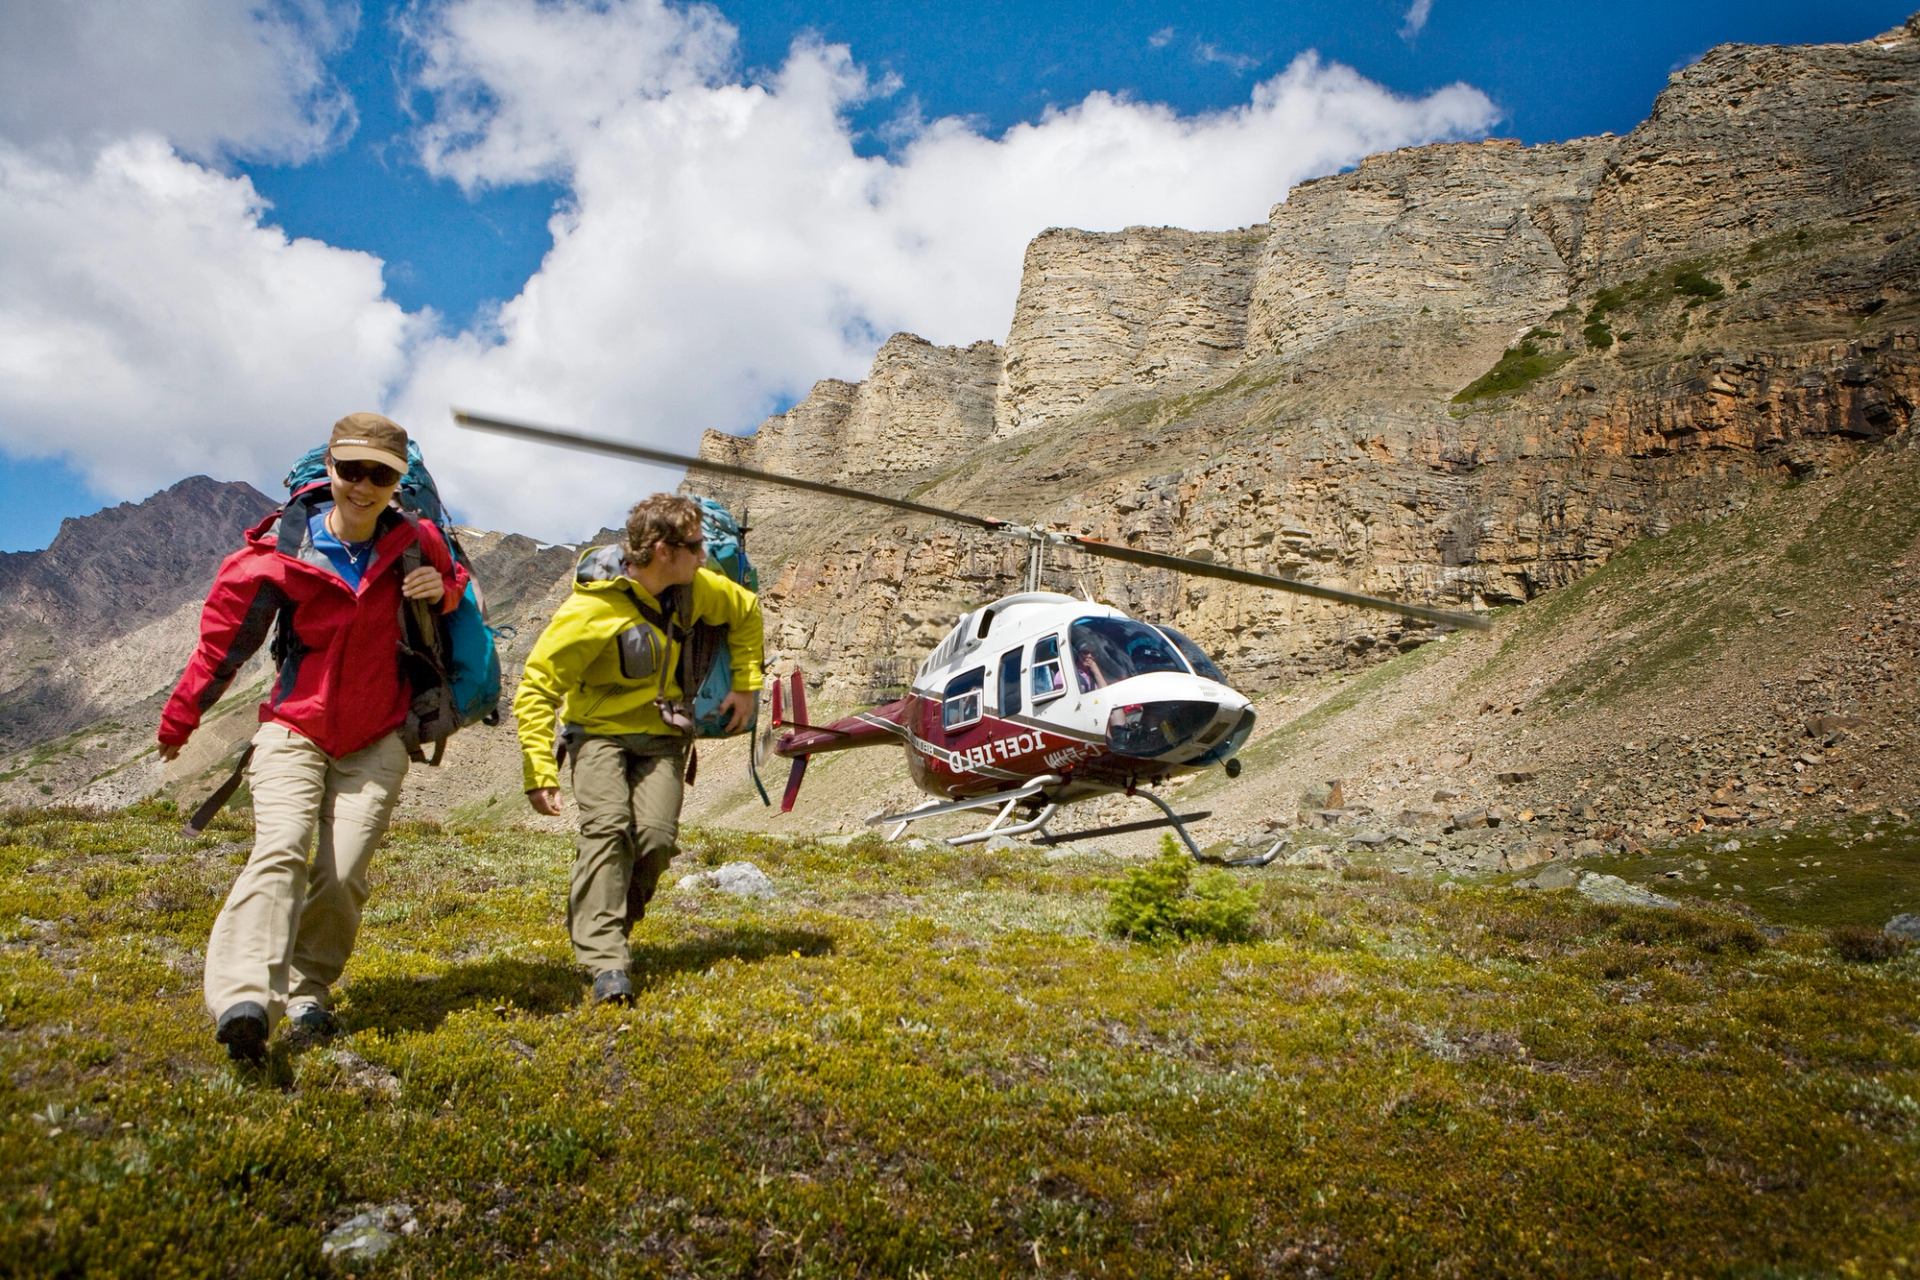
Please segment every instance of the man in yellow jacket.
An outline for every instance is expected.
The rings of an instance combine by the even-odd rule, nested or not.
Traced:
[[[592,996],[598,1003],[631,1001],[629,936],[676,851],[684,769],[691,738],[690,691],[679,687],[681,632],[675,620],[727,625],[733,688],[724,703],[730,733],[750,722],[762,682],[763,619],[756,594],[705,567],[700,508],[691,500],[658,493],[634,506],[627,519],[625,545],[594,548],[581,557],[570,597],[555,614],[529,656],[513,705],[523,757],[524,782],[530,805],[543,815],[561,814],[558,762],[567,760],[580,816],[567,919],[576,960],[594,974]],[[565,722],[556,750],[556,717]]]

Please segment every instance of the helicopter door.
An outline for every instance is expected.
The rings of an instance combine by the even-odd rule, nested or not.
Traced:
[[[1016,647],[1001,656],[998,675],[997,713],[1003,718],[1017,715],[1021,709],[1021,668],[1022,650]]]

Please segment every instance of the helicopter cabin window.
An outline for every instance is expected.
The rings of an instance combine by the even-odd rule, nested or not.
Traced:
[[[1074,669],[1080,691],[1084,693],[1138,675],[1161,671],[1184,672],[1188,669],[1169,640],[1148,625],[1130,619],[1107,617],[1084,617],[1074,622],[1069,631],[1069,642],[1074,658]]]
[[[1038,703],[1058,696],[1066,690],[1059,653],[1060,644],[1058,636],[1047,636],[1036,642],[1033,649],[1030,685],[1033,703]]]
[[[944,695],[942,715],[943,729],[951,731],[977,723],[981,719],[985,669],[979,666],[948,682]]]
[[[1224,685],[1228,684],[1227,678],[1222,671],[1195,642],[1178,630],[1169,626],[1162,625],[1157,628],[1173,643],[1197,675],[1203,678]]]
[[[1000,715],[1005,716],[1016,714],[1021,710],[1021,663],[1022,651],[1017,648],[1002,655],[999,666],[997,708]]]

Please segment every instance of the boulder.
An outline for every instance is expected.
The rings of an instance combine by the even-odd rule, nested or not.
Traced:
[[[751,862],[728,862],[712,870],[690,874],[682,878],[677,887],[677,892],[688,893],[700,891],[712,891],[741,897],[764,898],[773,896],[775,891],[771,880]]]
[[[1577,888],[1579,893],[1590,900],[1605,905],[1677,909],[1679,902],[1623,880],[1619,877],[1589,872],[1581,876]]]

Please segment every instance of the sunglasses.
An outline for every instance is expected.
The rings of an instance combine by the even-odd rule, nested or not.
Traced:
[[[379,487],[391,486],[397,483],[401,477],[400,472],[385,464],[358,460],[334,460],[333,469],[340,479],[349,483],[365,481]]]
[[[688,541],[671,541],[671,545],[692,551],[696,553],[703,553],[705,546],[705,538],[701,538]]]

